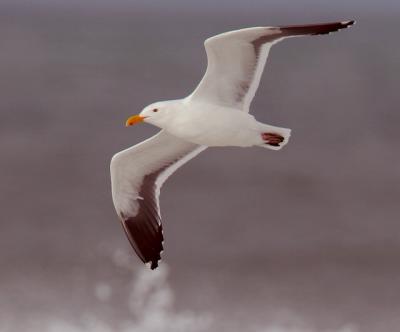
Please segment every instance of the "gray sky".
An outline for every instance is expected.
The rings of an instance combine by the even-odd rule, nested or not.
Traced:
[[[0,91],[1,211],[0,234],[0,332],[92,331],[150,331],[139,324],[163,316],[162,332],[178,331],[167,322],[188,321],[180,312],[211,312],[215,320],[207,332],[269,331],[368,332],[400,330],[400,215],[398,199],[400,195],[400,131],[399,92],[400,46],[396,41],[400,25],[393,2],[385,1],[380,14],[364,1],[336,1],[331,7],[317,0],[300,0],[296,9],[286,0],[215,1],[220,11],[212,13],[212,0],[199,3],[177,0],[160,1],[165,7],[152,0],[0,0]],[[125,119],[153,101],[183,97],[191,92],[204,73],[206,61],[203,42],[206,37],[236,28],[258,24],[292,24],[355,17],[359,22],[354,28],[332,35],[288,40],[273,48],[251,111],[259,121],[293,129],[292,141],[279,154],[261,149],[209,149],[176,172],[160,191],[165,240],[162,266],[169,265],[169,284],[151,277],[132,278],[143,267],[128,242],[112,205],[109,172],[111,155],[154,134],[157,130],[147,125],[125,129]],[[136,318],[135,290],[152,281],[160,284],[159,292],[146,303],[161,303],[161,310],[146,305],[146,315],[134,325],[126,324]],[[79,328],[97,320],[103,323],[95,328]],[[172,292],[178,314],[170,313]],[[277,322],[288,328],[264,327]],[[199,332],[194,327],[180,330]],[[15,6],[5,11],[5,3]]]
[[[286,9],[289,11],[295,9],[300,11],[305,9],[321,11],[334,9],[339,10],[347,9],[359,11],[378,12],[384,11],[399,10],[400,6],[399,2],[395,0],[383,0],[378,2],[371,0],[334,0],[336,1],[310,0],[297,1],[289,0],[251,0],[247,1],[229,0],[221,0],[217,2],[212,0],[195,1],[175,0],[170,0],[166,2],[155,0],[116,0],[112,1],[102,0],[72,0],[68,1],[60,0],[37,0],[33,2],[28,0],[2,0],[0,4],[8,4],[19,5],[24,4],[32,6],[37,5],[50,5],[67,7],[79,5],[80,6],[95,6],[119,7],[123,6],[149,8],[160,10],[174,10],[178,8],[181,10],[213,10],[217,11],[222,10],[236,10],[251,9],[258,10],[264,8]]]

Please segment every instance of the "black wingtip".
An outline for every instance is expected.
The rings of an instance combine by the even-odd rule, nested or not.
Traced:
[[[150,269],[153,270],[157,268],[158,266],[158,261],[156,260],[154,261],[152,261],[151,264]]]
[[[342,21],[341,23],[345,29],[346,28],[351,26],[355,24],[356,24],[356,20],[350,20],[348,21]]]
[[[163,250],[163,241],[162,226],[158,223],[157,219],[150,219],[147,213],[140,213],[135,217],[133,217],[122,219],[122,224],[129,241],[140,259],[153,270],[158,267],[158,263],[161,259],[161,254]]]
[[[355,20],[350,20],[348,21],[341,21],[326,23],[322,23],[303,25],[297,25],[278,27],[285,36],[308,35],[323,35],[338,31],[349,27],[355,24]]]

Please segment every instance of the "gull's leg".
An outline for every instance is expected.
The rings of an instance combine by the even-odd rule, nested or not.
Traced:
[[[266,144],[273,146],[278,146],[284,141],[284,137],[276,133],[262,133],[261,136],[265,143]]]
[[[290,129],[273,126],[265,124],[259,123],[259,128],[260,132],[258,134],[260,138],[261,144],[259,142],[258,146],[268,148],[274,150],[278,150],[282,148],[282,147],[286,145],[290,137],[291,131]]]

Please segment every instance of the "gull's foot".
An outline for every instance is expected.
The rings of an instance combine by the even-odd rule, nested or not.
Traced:
[[[261,136],[265,143],[266,144],[273,146],[280,146],[280,142],[281,144],[284,140],[284,136],[283,138],[281,135],[273,133],[262,133]]]

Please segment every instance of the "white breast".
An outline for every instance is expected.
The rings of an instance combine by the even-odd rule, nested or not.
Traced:
[[[251,146],[258,142],[257,131],[257,122],[252,115],[232,108],[223,107],[204,103],[196,103],[192,102],[187,104],[187,109],[179,111],[179,115],[171,117],[171,120],[165,128],[170,134],[196,144],[211,146]]]

